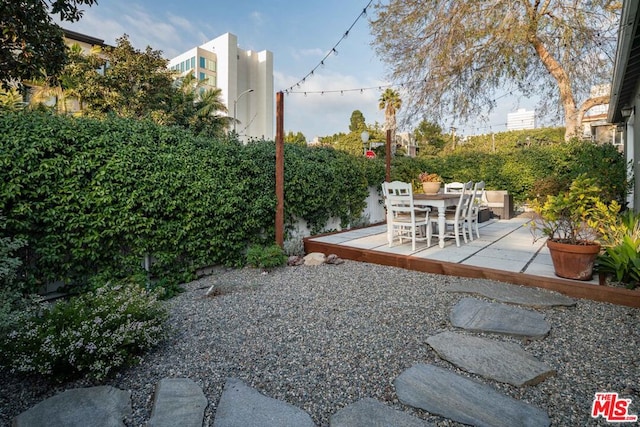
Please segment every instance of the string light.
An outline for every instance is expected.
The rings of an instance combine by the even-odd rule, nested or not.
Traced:
[[[313,76],[315,70],[320,67],[324,67],[325,61],[331,54],[338,55],[337,47],[347,37],[351,30],[360,19],[361,17],[366,16],[366,11],[374,0],[370,0],[358,16],[347,30],[345,31],[340,39],[316,66],[306,75],[296,83],[282,91],[288,94],[295,87],[299,87],[301,83],[305,83],[307,77]]]

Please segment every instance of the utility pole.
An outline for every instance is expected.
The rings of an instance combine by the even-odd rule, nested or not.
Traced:
[[[450,129],[451,129],[452,141],[452,146],[455,151],[456,145],[456,141],[455,136],[456,128],[452,126]]]

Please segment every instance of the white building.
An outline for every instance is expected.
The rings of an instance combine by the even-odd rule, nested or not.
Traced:
[[[525,109],[518,109],[517,112],[507,114],[507,131],[521,130],[528,129],[534,129],[536,126],[535,111],[528,111]]]
[[[223,101],[227,107],[229,116],[238,120],[235,125],[236,131],[244,142],[252,138],[274,139],[274,103],[273,58],[272,52],[265,50],[258,52],[238,48],[237,35],[227,33],[219,37],[187,51],[169,61],[169,68],[182,73],[193,70],[197,79],[207,79],[207,86],[220,88]]]

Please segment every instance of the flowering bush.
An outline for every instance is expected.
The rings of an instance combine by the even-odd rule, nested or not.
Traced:
[[[0,363],[15,372],[36,373],[60,379],[67,379],[81,374],[97,380],[102,380],[116,368],[137,361],[143,351],[159,343],[166,336],[163,327],[167,314],[154,294],[149,294],[138,285],[130,283],[108,284],[96,290],[49,306],[42,306],[38,309],[23,313],[20,328],[12,330],[0,340]]]
[[[421,182],[442,182],[442,178],[437,174],[435,173],[421,172],[418,177]]]

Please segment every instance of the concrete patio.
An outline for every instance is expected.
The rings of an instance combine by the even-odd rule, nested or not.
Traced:
[[[636,307],[640,307],[640,292],[617,287],[600,286],[597,274],[589,281],[578,281],[560,278],[555,275],[551,259],[544,238],[534,242],[530,229],[526,225],[530,219],[520,217],[507,220],[492,219],[479,224],[481,237],[457,247],[454,240],[447,240],[444,248],[438,247],[438,239],[435,235],[429,248],[426,242],[417,242],[416,250],[412,252],[410,240],[401,244],[396,240],[390,248],[387,242],[387,225],[383,224],[324,235],[312,236],[305,239],[305,252],[335,253],[342,258],[379,264],[396,266],[419,271],[467,277],[476,277],[550,289],[575,297],[591,299]]]

